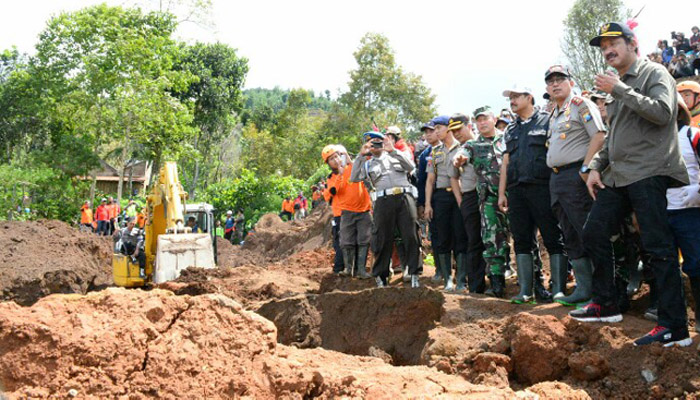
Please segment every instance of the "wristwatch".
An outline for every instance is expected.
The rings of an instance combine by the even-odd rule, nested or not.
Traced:
[[[586,174],[590,172],[592,170],[586,165],[582,165],[579,171],[582,174]]]

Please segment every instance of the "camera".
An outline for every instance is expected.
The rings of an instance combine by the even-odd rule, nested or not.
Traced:
[[[371,147],[376,149],[383,148],[383,142],[379,141],[372,141],[371,146]]]

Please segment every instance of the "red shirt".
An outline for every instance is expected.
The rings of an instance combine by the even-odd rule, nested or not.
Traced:
[[[95,212],[95,219],[98,221],[106,221],[110,219],[109,212],[109,210],[105,204],[100,204],[102,205],[98,206]]]

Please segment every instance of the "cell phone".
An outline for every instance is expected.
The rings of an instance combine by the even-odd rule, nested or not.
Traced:
[[[371,147],[376,148],[383,148],[383,142],[372,141]]]

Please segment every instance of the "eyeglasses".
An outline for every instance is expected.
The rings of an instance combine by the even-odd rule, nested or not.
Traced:
[[[557,76],[547,79],[546,82],[547,86],[554,86],[555,84],[559,84],[568,80],[568,78],[561,76]]]

